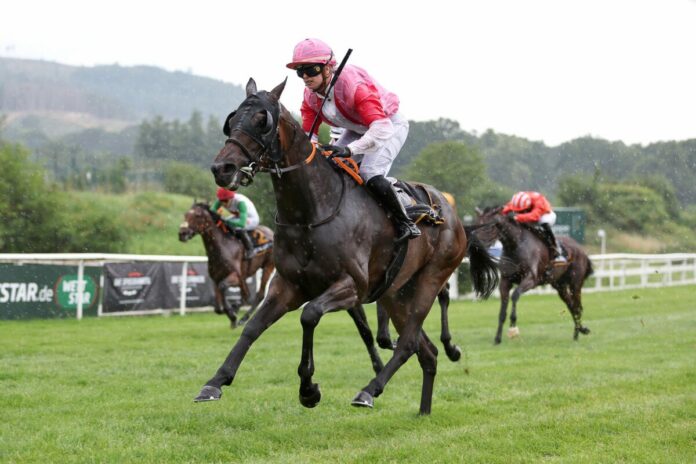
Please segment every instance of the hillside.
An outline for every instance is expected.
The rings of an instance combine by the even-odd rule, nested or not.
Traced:
[[[112,131],[119,131],[129,126],[138,124],[144,119],[159,115],[166,119],[187,119],[195,109],[206,115],[220,115],[237,105],[243,100],[244,92],[240,86],[182,72],[171,72],[151,66],[124,67],[117,65],[86,67],[71,66],[45,61],[4,58],[0,57],[0,113],[7,117],[5,132],[9,134],[34,131],[42,132],[51,138],[90,128],[100,128]]]

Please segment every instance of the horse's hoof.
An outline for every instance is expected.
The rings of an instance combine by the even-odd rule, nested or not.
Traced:
[[[451,350],[446,350],[446,353],[448,357],[452,362],[456,362],[460,360],[462,352],[461,351],[460,347],[456,345],[454,345],[454,346]]]
[[[313,408],[320,402],[321,398],[321,392],[318,384],[312,384],[307,394],[303,394],[300,390],[299,399],[300,403],[305,407],[309,408]]]
[[[520,333],[519,328],[517,327],[510,327],[508,330],[507,334],[510,339],[511,337],[511,339],[519,337]]]
[[[497,337],[494,340],[494,345],[499,345],[501,342],[501,338]]]
[[[376,340],[379,347],[383,349],[390,350],[395,350],[396,346],[396,341],[392,341],[391,339],[381,339],[379,338]]]
[[[220,399],[222,395],[222,391],[218,388],[213,386],[205,385],[198,395],[194,400],[194,402],[216,401]]]
[[[590,329],[586,327],[582,327],[581,329],[580,327],[580,332],[585,335],[589,334],[591,333]]]
[[[374,402],[373,396],[365,391],[360,391],[354,398],[350,404],[356,407],[360,407],[373,408]]]

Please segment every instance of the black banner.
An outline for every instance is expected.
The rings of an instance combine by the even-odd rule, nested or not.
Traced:
[[[186,286],[186,307],[196,307],[213,306],[215,297],[213,283],[208,274],[207,263],[188,263],[187,267]],[[166,284],[161,295],[162,301],[162,308],[177,308],[180,306],[181,294],[181,288],[180,286],[183,263],[161,263],[166,281]]]
[[[138,263],[104,263],[104,290],[103,313],[159,309],[175,309],[180,307],[182,268],[184,263],[158,262],[142,262]],[[215,297],[214,284],[208,275],[207,263],[188,263],[186,279],[186,308],[213,306]]]
[[[162,267],[160,263],[140,262],[142,263],[104,263],[104,288],[103,309],[104,313],[162,308],[162,299],[157,296],[162,293],[164,285]]]

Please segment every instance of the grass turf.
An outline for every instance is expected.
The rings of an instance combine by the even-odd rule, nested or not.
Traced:
[[[347,312],[326,315],[317,329],[315,340],[316,381],[322,386],[323,399],[314,410],[299,405],[297,368],[301,344],[299,312],[291,313],[265,333],[250,350],[232,386],[225,388],[220,402],[194,404],[191,399],[222,362],[241,331],[230,331],[226,317],[209,314],[155,317],[0,322],[0,462],[450,462],[694,462],[696,458],[696,312],[693,286],[584,295],[585,323],[593,332],[573,343],[571,318],[556,296],[523,296],[518,312],[521,337],[492,346],[499,301],[454,303],[450,309],[452,336],[465,352],[458,363],[449,362],[441,349],[431,417],[418,417],[421,375],[415,356],[396,374],[371,410],[351,408],[349,401],[373,376],[367,355]],[[425,324],[433,341],[439,338],[439,314],[436,308]],[[374,309],[367,311],[374,330]],[[385,363],[391,353],[381,351]]]

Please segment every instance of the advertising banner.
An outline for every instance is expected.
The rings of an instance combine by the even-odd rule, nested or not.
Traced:
[[[215,297],[213,283],[208,274],[207,263],[188,263],[186,281],[186,307],[196,307],[213,306]],[[177,308],[180,306],[181,292],[181,277],[183,263],[162,263],[164,276],[166,281],[166,290],[162,295],[162,308]]]
[[[161,295],[166,291],[162,267],[160,263],[141,262],[139,263],[105,263],[103,267],[104,271],[104,288],[103,313],[154,309],[163,308]]]
[[[76,265],[28,264],[19,265],[8,263],[0,263],[0,319],[54,318],[67,317],[75,317],[79,295],[82,294],[83,316],[96,316],[99,297],[99,281],[102,267],[85,266],[82,285],[78,284],[78,269]]]

